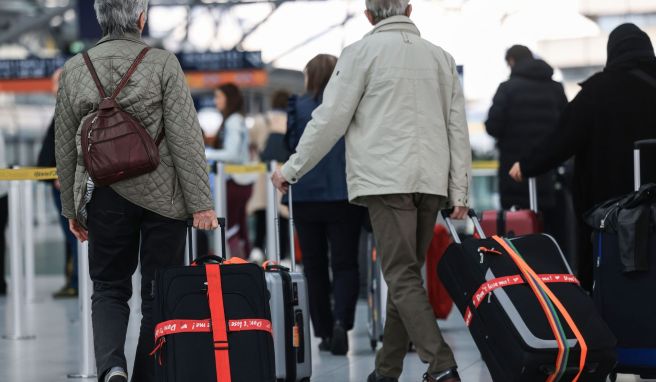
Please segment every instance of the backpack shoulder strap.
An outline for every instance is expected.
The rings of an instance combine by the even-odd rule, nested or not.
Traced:
[[[87,52],[83,52],[83,58],[88,69],[92,77],[102,99],[106,98],[106,94],[102,85],[102,84],[99,79],[96,71],[93,65]]]
[[[123,77],[110,98],[115,100],[116,98],[127,84],[129,80],[136,70],[139,65],[142,61],[145,56],[150,49],[150,47],[145,47],[139,54],[136,58],[127,72]]]

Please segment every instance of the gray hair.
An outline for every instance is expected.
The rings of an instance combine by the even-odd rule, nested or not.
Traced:
[[[120,36],[129,33],[139,33],[137,24],[139,17],[142,12],[146,14],[148,6],[148,0],[95,0],[94,5],[97,18],[104,35]]]
[[[366,9],[372,13],[374,17],[374,21],[377,23],[387,18],[394,16],[400,15],[404,15],[407,8],[410,0],[366,0]]]

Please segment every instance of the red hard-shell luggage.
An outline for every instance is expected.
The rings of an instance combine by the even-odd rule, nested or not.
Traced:
[[[451,239],[447,229],[442,225],[437,224],[434,229],[434,235],[429,248],[426,259],[426,287],[429,299],[434,311],[436,318],[441,319],[446,319],[452,310],[453,302],[446,289],[437,274],[436,270],[439,263],[446,250],[451,243]]]
[[[481,225],[486,235],[519,236],[543,232],[543,226],[541,217],[538,211],[536,178],[530,178],[529,183],[530,209],[492,211],[484,211],[481,220]]]

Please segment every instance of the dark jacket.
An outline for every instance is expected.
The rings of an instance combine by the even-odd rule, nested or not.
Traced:
[[[524,177],[537,175],[549,170],[573,155],[575,159],[573,186],[575,208],[579,217],[588,209],[608,199],[633,192],[633,143],[638,140],[656,138],[656,88],[630,73],[631,68],[638,68],[656,79],[656,58],[638,61],[631,67],[608,68],[600,73],[596,74],[582,84],[582,90],[566,108],[558,128],[531,151],[524,156],[520,164]],[[643,178],[651,181],[655,179],[656,166],[643,166]],[[649,153],[645,153],[642,163],[648,163]]]
[[[293,187],[294,202],[323,202],[344,201],[348,200],[346,177],[345,142],[342,137],[325,157]],[[306,127],[307,123],[312,119],[312,112],[321,104],[321,100],[317,100],[313,97],[308,95],[290,97],[288,109],[288,127],[286,137],[286,141],[290,151],[294,152]]]
[[[48,128],[44,137],[40,151],[38,155],[37,162],[37,167],[56,167],[55,146],[55,133],[54,118]]]
[[[502,206],[506,209],[514,205],[527,209],[529,202],[527,181],[519,185],[507,175],[512,165],[524,155],[530,153],[531,147],[555,130],[561,113],[567,104],[567,99],[561,84],[552,80],[553,70],[547,63],[541,60],[526,60],[515,65],[512,70],[510,79],[499,86],[486,122],[486,128],[489,134],[496,138],[500,156],[499,184]],[[554,172],[550,172],[538,179],[540,207],[553,207],[555,203]]]

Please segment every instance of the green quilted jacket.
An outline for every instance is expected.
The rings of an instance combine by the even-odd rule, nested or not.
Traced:
[[[112,189],[130,202],[166,217],[182,220],[196,212],[213,209],[213,204],[209,184],[202,134],[193,102],[181,67],[175,56],[165,50],[151,49],[117,99],[123,110],[129,113],[155,138],[162,127],[166,135],[159,147],[160,163],[156,171],[111,185]],[[81,122],[97,108],[100,98],[98,91],[81,55],[77,55],[69,60],[64,67],[60,83],[55,114],[55,139],[57,170],[61,185],[62,215],[68,218],[76,218],[85,226],[86,222],[81,213],[88,176],[84,164],[80,141]],[[88,52],[107,95],[111,94],[138,54],[146,46],[137,35],[130,35],[117,38],[106,37]]]

